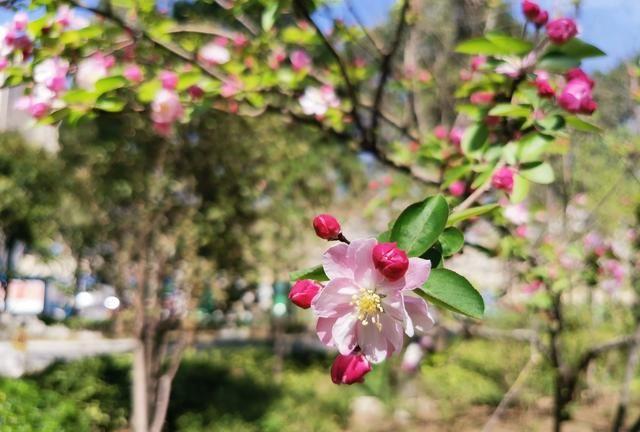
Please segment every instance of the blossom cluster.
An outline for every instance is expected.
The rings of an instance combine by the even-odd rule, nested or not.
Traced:
[[[313,225],[317,235],[326,240],[342,240],[343,242],[331,247],[324,253],[322,267],[329,280],[323,283],[305,279],[297,281],[292,288],[289,295],[290,300],[300,307],[312,310],[316,319],[316,332],[322,344],[337,349],[338,353],[330,373],[335,384],[350,384],[362,381],[365,374],[371,370],[371,364],[380,363],[393,354],[402,351],[405,334],[411,337],[432,327],[434,322],[426,302],[413,291],[426,283],[432,266],[429,260],[417,257],[410,257],[393,242],[380,242],[373,238],[355,240],[349,243],[342,233],[339,222],[331,215],[323,214],[314,218]]]

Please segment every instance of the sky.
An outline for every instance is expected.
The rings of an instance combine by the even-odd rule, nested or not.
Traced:
[[[582,10],[578,20],[581,38],[588,42],[596,45],[605,51],[608,55],[602,58],[587,60],[584,65],[588,71],[606,71],[614,67],[624,60],[640,52],[640,0],[582,0]],[[338,0],[330,9],[317,13],[315,17],[323,28],[328,28],[330,24],[330,17],[341,18],[348,23],[356,22],[347,5],[349,1],[362,20],[368,25],[376,25],[387,20],[394,0]],[[550,11],[552,17],[564,15],[573,16],[572,0],[538,0],[539,4]],[[521,19],[520,0],[507,0],[511,5],[512,12],[516,18]],[[12,14],[0,8],[0,22],[8,21]],[[93,4],[92,0],[87,1]]]
[[[596,45],[607,53],[606,57],[584,61],[584,68],[590,71],[606,71],[614,67],[624,60],[640,52],[640,0],[582,0],[582,9],[578,21],[581,33],[579,37],[588,42]],[[349,0],[366,25],[375,25],[387,20],[389,12],[395,0]],[[568,15],[573,17],[574,11],[571,0],[538,0],[539,5],[550,11],[551,18]],[[345,2],[339,2],[330,10],[334,16],[343,18],[347,22],[355,22],[350,14]],[[520,9],[520,0],[509,0],[513,14],[517,19],[522,20],[522,15]],[[326,27],[329,23],[327,19],[319,13],[318,18]]]

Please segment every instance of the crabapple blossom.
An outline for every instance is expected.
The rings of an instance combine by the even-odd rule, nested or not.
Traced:
[[[477,71],[478,70],[483,66],[486,64],[487,60],[486,56],[483,56],[480,55],[472,57],[471,62],[471,68],[473,72]]]
[[[312,300],[318,293],[321,287],[313,280],[299,280],[294,284],[289,293],[289,299],[295,304],[300,307],[304,309],[308,309],[311,305]]]
[[[234,75],[223,81],[220,91],[221,96],[225,98],[229,98],[234,96],[242,90],[243,86],[241,81]]]
[[[529,0],[523,0],[521,4],[522,11],[526,18],[530,21],[532,21],[537,18],[541,10],[537,3]]]
[[[435,137],[438,139],[443,140],[447,139],[448,133],[449,133],[445,126],[441,125],[439,125],[435,127],[433,132]]]
[[[65,89],[67,84],[66,77],[69,67],[69,63],[65,60],[58,57],[52,57],[54,58],[49,58],[38,64],[34,68],[33,78],[36,83],[43,85],[50,90],[57,93]]]
[[[86,90],[92,90],[96,82],[108,75],[109,69],[113,66],[115,59],[111,56],[106,56],[101,53],[97,53],[79,62],[76,74],[76,82],[79,87]]]
[[[378,271],[384,275],[388,280],[393,281],[397,280],[404,276],[408,268],[409,262],[405,251],[398,248],[395,242],[378,243],[373,250],[373,257],[374,265]]]
[[[144,79],[144,74],[141,67],[136,64],[130,64],[125,67],[123,71],[123,75],[126,79],[135,84],[141,83]]]
[[[567,75],[568,81],[562,92],[558,98],[558,103],[562,108],[571,113],[592,114],[597,108],[597,104],[593,99],[592,91],[594,83],[581,69],[572,69]]]
[[[535,25],[539,28],[547,24],[547,23],[549,19],[549,15],[548,11],[544,10],[541,10],[538,14],[532,21]]]
[[[336,108],[340,105],[340,101],[337,97],[333,88],[333,87],[325,85],[321,88],[311,87],[306,88],[304,94],[299,98],[299,102],[303,111],[307,115],[312,115],[321,116],[325,115],[329,108]]]
[[[577,35],[577,27],[575,21],[569,18],[561,18],[549,22],[546,26],[547,34],[552,43],[557,44],[563,44],[573,38]]]
[[[374,265],[373,250],[377,244],[376,239],[360,239],[347,244],[342,243],[328,249],[323,256],[323,267],[329,281],[312,302],[312,309],[318,318],[316,330],[321,341],[326,345],[336,347],[341,355],[349,355],[359,350],[369,362],[380,363],[393,353],[401,350],[403,343],[403,332],[412,337],[416,332],[422,332],[433,325],[433,320],[429,313],[427,303],[421,298],[411,292],[425,283],[430,274],[431,264],[429,260],[415,257],[409,258],[408,268],[403,277],[395,281],[391,281],[382,275]]]
[[[449,138],[449,142],[455,146],[456,148],[460,149],[460,147],[464,133],[464,129],[460,127],[453,127],[449,133],[448,138]]]
[[[204,63],[208,66],[212,66],[224,64],[230,61],[231,56],[229,51],[226,47],[215,41],[212,41],[201,47],[198,53],[198,58]]]
[[[175,90],[177,87],[179,79],[177,73],[170,71],[164,70],[159,73],[159,78],[163,88],[169,90]]]
[[[348,385],[363,382],[366,374],[371,371],[371,366],[368,360],[360,353],[346,355],[338,354],[331,368],[331,377],[334,384],[346,384]]]
[[[331,215],[327,214],[320,214],[313,219],[313,226],[317,236],[323,239],[328,240],[334,240],[338,238],[341,232],[341,227],[337,219]]]
[[[299,49],[292,51],[289,57],[293,68],[296,71],[300,71],[306,69],[308,69],[311,65],[312,60],[308,53],[305,50]]]
[[[502,167],[497,170],[494,173],[491,180],[491,183],[494,188],[506,191],[506,192],[511,193],[513,189],[514,181],[514,175],[515,173],[513,169],[509,167]]]
[[[403,356],[401,364],[401,369],[406,372],[413,372],[417,371],[420,363],[424,355],[424,349],[419,343],[415,342],[411,342],[407,347]]]
[[[151,119],[153,120],[155,129],[162,134],[167,134],[170,130],[173,123],[181,118],[183,114],[183,109],[178,96],[174,91],[162,88],[156,94],[151,104]]]
[[[493,101],[495,96],[493,92],[489,91],[478,91],[470,94],[470,103],[480,105],[485,105],[489,104]]]
[[[500,57],[498,58],[504,62],[495,68],[496,72],[510,77],[511,78],[516,79],[524,75],[535,65],[537,60],[535,53],[532,52],[523,58],[510,56]]]

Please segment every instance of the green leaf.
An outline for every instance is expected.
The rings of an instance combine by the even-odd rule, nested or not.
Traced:
[[[461,145],[464,153],[467,154],[471,154],[478,151],[482,149],[487,140],[489,132],[487,126],[483,123],[476,123],[466,129],[462,139]]]
[[[546,162],[531,162],[520,165],[519,174],[525,178],[535,183],[544,184],[548,184],[554,182],[554,173],[552,168],[550,164]]]
[[[551,72],[562,73],[572,68],[580,66],[580,61],[570,56],[557,52],[552,52],[543,56],[537,66],[539,69],[543,69]]]
[[[598,133],[603,132],[601,128],[580,118],[576,116],[566,116],[565,119],[567,124],[574,129],[584,132],[593,133]]]
[[[459,212],[455,212],[450,215],[448,221],[447,226],[452,226],[462,221],[488,213],[494,210],[499,207],[499,204],[488,204],[483,206],[473,207]]]
[[[561,45],[554,46],[547,52],[552,52],[561,53],[576,59],[580,59],[605,56],[607,54],[595,46],[585,42],[577,38],[575,38]]]
[[[494,107],[489,111],[489,115],[495,116],[508,117],[528,117],[532,112],[532,108],[528,106],[521,105],[517,105],[505,103],[506,104],[499,104]]]
[[[147,103],[151,102],[154,98],[156,94],[161,88],[161,84],[159,80],[153,80],[146,82],[139,86],[137,95],[139,100],[143,103]]]
[[[527,197],[530,187],[530,182],[519,174],[514,175],[514,183],[512,192],[510,198],[511,202],[515,204],[523,201]]]
[[[458,229],[454,227],[447,227],[438,239],[442,247],[442,254],[446,257],[452,256],[456,253],[463,247],[464,243],[464,236],[462,232]]]
[[[444,189],[451,185],[452,183],[461,178],[467,174],[472,171],[472,166],[468,164],[464,164],[447,170],[444,176],[444,181],[441,187]]]
[[[476,319],[481,319],[484,314],[484,302],[480,294],[469,282],[466,278],[450,270],[449,269],[431,269],[430,276],[422,288],[416,290],[416,293],[429,301],[458,313],[460,313]]]
[[[110,112],[118,112],[122,111],[126,104],[125,100],[113,97],[102,97],[97,100],[95,104],[95,108],[103,111]]]
[[[99,79],[95,84],[95,89],[97,94],[101,94],[118,89],[124,87],[128,85],[128,80],[122,76],[118,75]]]
[[[275,16],[279,6],[279,3],[276,1],[272,1],[267,7],[264,11],[261,18],[261,25],[264,31],[267,32],[272,28],[275,22]]]
[[[557,131],[561,129],[565,126],[566,122],[564,117],[558,114],[554,115],[547,116],[542,119],[536,121],[537,124],[544,129],[550,131]]]
[[[65,93],[62,97],[64,101],[70,104],[92,104],[95,102],[97,95],[92,92],[86,90],[80,89],[74,89]]]
[[[533,49],[533,45],[531,42],[518,38],[499,33],[486,33],[486,38],[501,50],[503,54],[507,55],[511,54],[516,55],[522,55],[528,53]]]
[[[519,162],[531,162],[539,160],[541,155],[549,148],[550,144],[554,141],[553,137],[534,132],[531,132],[520,139],[517,143],[518,147],[516,156]]]
[[[431,263],[431,268],[433,269],[438,268],[442,268],[444,263],[443,256],[443,252],[442,247],[438,241],[433,246],[420,256],[421,258],[429,260]]]
[[[289,276],[291,281],[295,281],[305,279],[309,279],[317,281],[325,281],[329,280],[329,279],[324,270],[322,265],[318,265],[313,267],[302,269],[297,271],[291,272]]]
[[[483,37],[479,37],[481,38],[476,38],[467,40],[460,43],[456,46],[455,51],[459,53],[465,54],[476,55],[474,54],[483,55],[493,55],[498,54],[499,48],[490,41]]]
[[[199,83],[202,79],[202,74],[197,70],[194,70],[186,72],[180,74],[178,83],[177,88],[179,90],[185,90],[194,85]]]
[[[441,195],[437,195],[411,205],[404,210],[395,222],[391,231],[391,241],[397,242],[398,247],[406,251],[409,256],[420,256],[432,246],[445,228],[449,212],[449,208],[446,199]]]
[[[377,237],[378,242],[382,242],[381,243],[390,241],[390,236],[391,234],[390,229],[379,234]]]

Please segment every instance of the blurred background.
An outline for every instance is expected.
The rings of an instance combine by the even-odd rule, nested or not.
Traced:
[[[193,117],[189,131],[180,131],[176,146],[163,156],[165,169],[160,178],[153,169],[158,153],[155,136],[140,113],[103,113],[75,125],[39,126],[13,108],[21,93],[19,88],[0,92],[0,262],[7,295],[0,312],[0,431],[126,431],[132,414],[136,317],[142,268],[133,264],[145,250],[140,242],[151,237],[158,246],[153,264],[161,269],[159,313],[168,323],[188,316],[189,344],[172,386],[166,431],[524,431],[551,430],[554,405],[554,369],[536,351],[549,305],[541,287],[552,280],[571,287],[563,309],[568,357],[577,364],[592,342],[633,334],[639,327],[640,291],[638,221],[640,216],[639,109],[640,2],[632,0],[540,1],[554,16],[563,12],[577,16],[584,40],[598,45],[609,55],[585,62],[585,69],[594,75],[599,108],[593,121],[605,130],[600,134],[575,133],[557,148],[553,161],[557,182],[533,191],[527,202],[495,215],[494,226],[481,219],[467,227],[468,245],[449,265],[468,278],[481,291],[488,309],[481,327],[446,312],[435,311],[440,324],[426,336],[409,341],[406,353],[376,368],[362,385],[335,386],[328,373],[334,355],[317,341],[310,312],[294,308],[288,300],[290,271],[315,264],[327,244],[314,236],[310,221],[318,212],[336,215],[351,238],[377,235],[407,204],[433,191],[312,127],[289,122],[276,114],[247,119],[216,111]],[[415,18],[419,45],[414,53],[425,73],[421,111],[426,129],[454,122],[455,89],[468,69],[468,59],[452,53],[456,44],[491,27],[510,31],[521,26],[520,1],[482,0],[423,0],[424,13]],[[640,373],[628,342],[619,349],[599,351],[589,358],[567,406],[567,431],[609,430],[623,399],[628,420],[640,429]],[[348,25],[364,24],[374,36],[385,37],[392,0],[355,0],[331,3],[314,12],[321,27],[341,18]],[[200,3],[187,1],[162,4],[175,16],[185,16]],[[161,197],[149,194],[149,184],[161,182]]]

